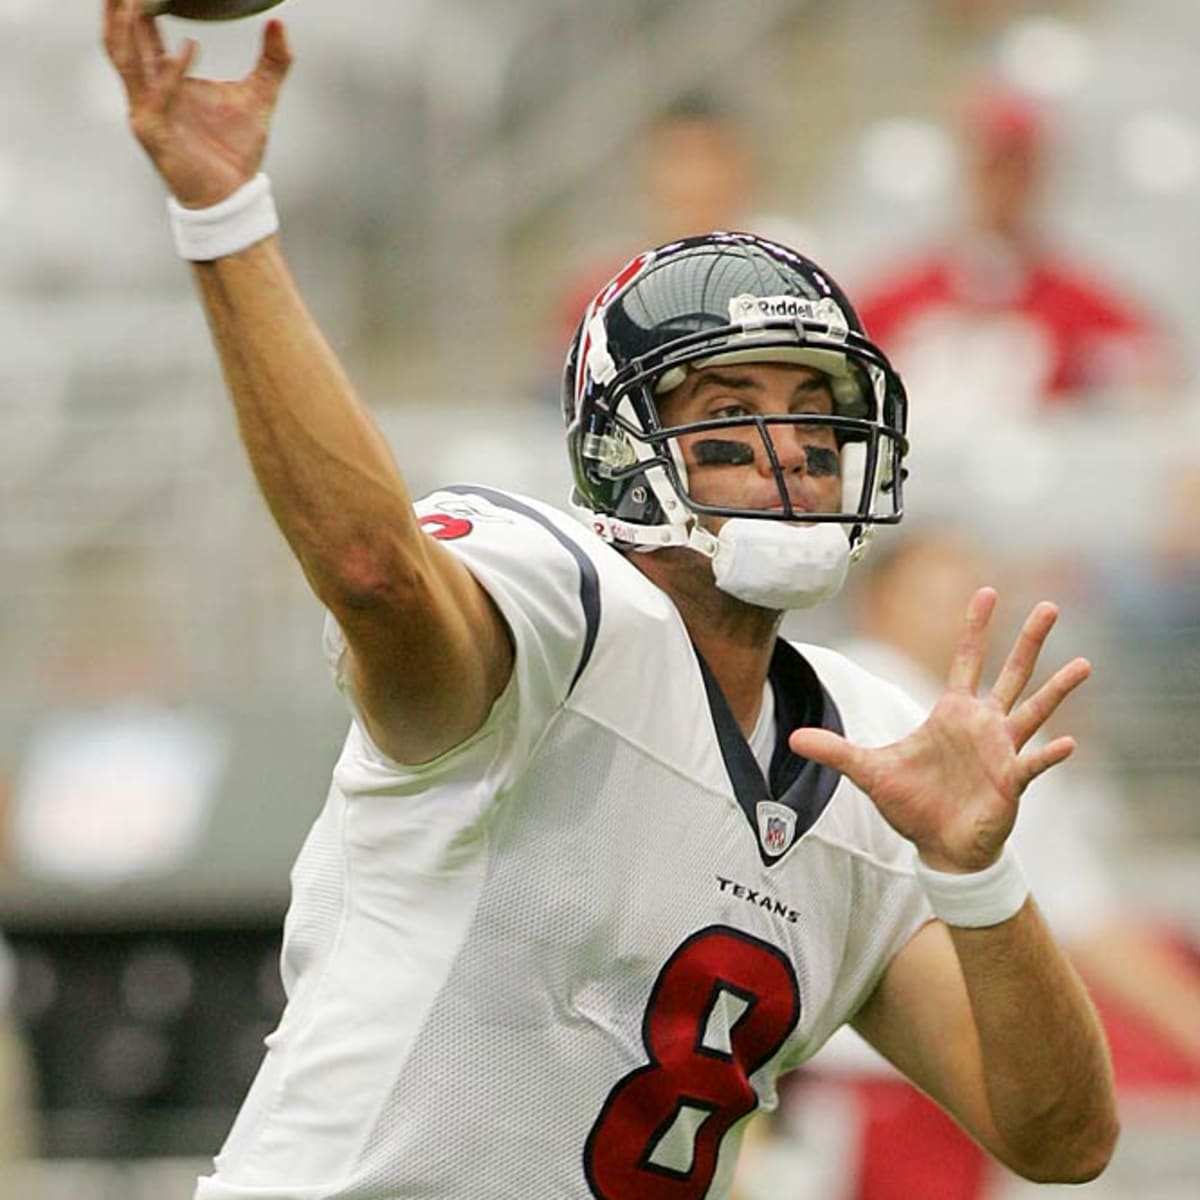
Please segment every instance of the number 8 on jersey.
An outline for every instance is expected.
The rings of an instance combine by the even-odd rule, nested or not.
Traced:
[[[702,1200],[713,1181],[722,1140],[730,1128],[754,1109],[758,1100],[748,1078],[784,1044],[800,1016],[799,989],[791,965],[776,947],[732,928],[715,925],[695,933],[676,950],[657,977],[643,1021],[643,1038],[649,1061],[615,1085],[589,1135],[584,1154],[585,1170],[593,1193],[602,1200]]]

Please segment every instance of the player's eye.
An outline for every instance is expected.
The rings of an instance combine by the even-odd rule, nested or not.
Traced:
[[[823,443],[832,446],[836,445],[836,434],[832,426],[820,424],[814,422],[810,423],[806,421],[802,426],[802,438],[807,442]],[[813,416],[824,416],[825,414],[814,413],[810,410],[804,410],[798,415]]]
[[[711,410],[710,414],[712,418],[729,419],[750,416],[750,410],[744,405],[735,401],[729,401],[720,404]]]

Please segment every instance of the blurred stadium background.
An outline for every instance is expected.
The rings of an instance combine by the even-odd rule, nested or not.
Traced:
[[[244,463],[201,315],[168,241],[161,190],[124,128],[120,91],[97,46],[95,4],[0,0],[0,679],[0,797],[4,797],[0,925],[12,948],[11,1010],[34,1050],[38,1155],[3,1195],[180,1198],[221,1139],[282,1003],[275,961],[290,861],[319,806],[346,720],[320,658],[320,613],[265,512]],[[552,386],[554,308],[584,254],[640,228],[632,147],[658,110],[703,87],[744,117],[763,163],[759,205],[796,223],[812,252],[851,288],[906,242],[946,220],[954,165],[942,126],[947,96],[974,72],[997,72],[1052,105],[1064,133],[1049,213],[1056,232],[1155,307],[1192,357],[1200,289],[1200,8],[1191,0],[845,0],[835,4],[793,0],[291,0],[284,8],[297,56],[269,160],[289,253],[314,308],[373,406],[417,492],[446,481],[488,481],[561,502],[569,486]],[[1196,398],[1187,387],[1166,402],[1126,396],[1025,429],[1010,426],[915,457],[910,506],[921,516],[952,513],[991,548],[1016,589],[1050,586],[1066,610],[1057,650],[1091,655],[1097,678],[1072,718],[1084,727],[1081,763],[1127,796],[1130,819],[1115,868],[1144,906],[1200,936],[1200,557],[1158,558],[1163,524],[1200,519],[1200,496],[1174,493],[1171,482],[1200,457]],[[1194,1196],[1196,1107],[1138,1123],[1100,1196]],[[253,59],[255,23],[202,30],[203,71],[239,75]],[[821,614],[798,631],[814,638],[837,635],[836,614]]]

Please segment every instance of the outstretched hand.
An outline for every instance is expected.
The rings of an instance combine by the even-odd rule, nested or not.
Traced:
[[[800,728],[789,737],[793,752],[839,770],[870,796],[889,824],[916,845],[923,861],[934,869],[961,873],[983,869],[997,859],[1015,821],[1021,794],[1033,779],[1072,754],[1075,740],[1062,736],[1028,745],[1063,700],[1091,674],[1090,663],[1078,657],[1060,668],[1034,693],[1021,701],[1058,612],[1052,603],[1039,603],[1030,613],[991,690],[985,695],[976,695],[986,654],[987,629],[996,606],[997,592],[984,587],[971,598],[944,693],[923,724],[901,741],[879,748],[862,748],[827,730]]]
[[[183,206],[201,208],[220,202],[256,174],[264,155],[270,122],[282,83],[292,61],[282,22],[272,20],[265,25],[260,56],[253,70],[243,80],[222,82],[187,77],[199,51],[196,43],[188,38],[175,56],[167,53],[155,19],[141,14],[140,0],[104,0],[104,46],[124,85],[128,100],[130,125],[175,197]]]

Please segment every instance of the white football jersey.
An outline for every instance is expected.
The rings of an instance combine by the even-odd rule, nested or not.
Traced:
[[[513,677],[480,730],[460,746],[417,768],[389,761],[354,719],[322,811],[295,865],[282,961],[288,1004],[254,1085],[198,1200],[688,1200],[727,1195],[743,1127],[755,1109],[775,1107],[777,1076],[809,1058],[866,999],[890,959],[931,915],[912,871],[914,852],[846,778],[789,754],[783,734],[801,724],[825,724],[861,744],[887,744],[919,724],[920,712],[901,694],[827,649],[778,643],[770,671],[780,739],[767,781],[666,594],[586,528],[548,506],[481,487],[442,490],[419,504],[423,526],[471,569],[508,619],[516,649]],[[340,681],[341,637],[330,624],[326,638]]]

